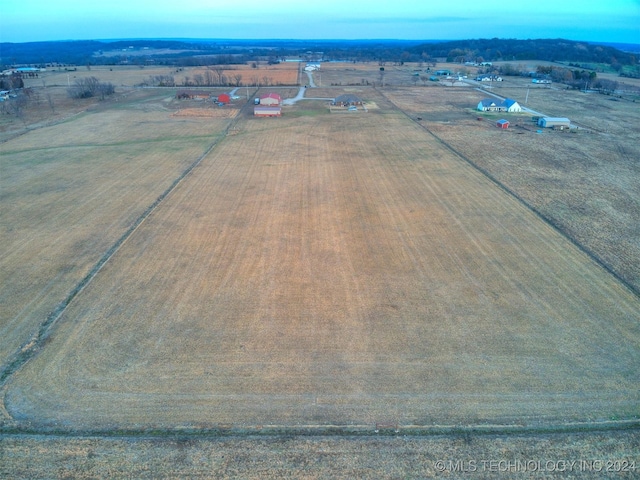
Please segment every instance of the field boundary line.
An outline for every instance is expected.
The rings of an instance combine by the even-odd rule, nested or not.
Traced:
[[[539,218],[552,228],[606,272],[611,275],[631,293],[640,300],[640,287],[637,287],[622,277],[595,254],[576,240],[563,230],[562,226],[547,216],[535,207],[521,197],[514,191],[501,182],[487,170],[481,167],[438,136],[426,126],[417,121],[408,113],[399,107],[382,92],[383,91],[377,90],[396,109],[404,115],[410,120],[432,136],[437,142],[460,158],[502,190],[532,212]]]
[[[254,425],[222,424],[205,427],[145,427],[129,428],[115,427],[100,429],[80,429],[18,425],[0,427],[0,437],[29,436],[40,436],[64,438],[111,438],[134,439],[174,439],[179,437],[208,439],[225,438],[270,437],[288,435],[300,436],[349,437],[384,437],[388,436],[421,437],[483,435],[526,435],[584,433],[591,433],[611,431],[640,431],[640,419],[628,419],[626,420],[610,420],[599,422],[574,422],[533,425],[515,424],[442,425],[386,424],[373,423],[369,424],[307,424],[291,425],[269,424]]]
[[[5,406],[5,398],[7,385],[10,377],[37,355],[43,348],[45,340],[51,333],[55,324],[65,312],[67,308],[72,302],[91,282],[103,267],[138,228],[156,209],[201,162],[227,135],[230,129],[235,125],[248,104],[248,101],[240,110],[237,116],[230,120],[228,124],[215,138],[202,154],[183,171],[131,225],[99,259],[91,269],[76,285],[58,305],[49,313],[44,321],[37,327],[37,331],[10,356],[0,369],[0,415],[11,417]]]

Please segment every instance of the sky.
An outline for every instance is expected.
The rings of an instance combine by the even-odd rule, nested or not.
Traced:
[[[162,38],[301,39],[372,39],[437,40],[480,38],[564,38],[572,40],[599,42],[640,43],[640,0],[516,0],[504,2],[485,2],[478,0],[431,1],[425,0],[320,0],[316,1],[292,0],[183,0],[167,2],[160,0],[109,0],[102,2],[67,0],[23,0],[8,2],[0,8],[0,42],[21,42],[58,40]]]

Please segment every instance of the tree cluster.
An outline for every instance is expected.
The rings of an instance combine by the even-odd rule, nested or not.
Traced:
[[[99,96],[103,101],[106,97],[115,93],[115,87],[110,82],[101,82],[95,77],[88,77],[86,78],[77,79],[73,85],[67,89],[67,93],[71,98],[78,99],[89,98]]]
[[[12,90],[19,89],[24,87],[24,83],[21,75],[11,74],[13,75],[5,75],[0,77],[0,90]]]

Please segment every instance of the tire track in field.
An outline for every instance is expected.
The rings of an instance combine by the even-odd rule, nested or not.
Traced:
[[[156,209],[213,150],[226,136],[232,127],[236,125],[244,110],[248,109],[248,102],[240,110],[239,114],[229,122],[225,129],[221,132],[199,157],[184,170],[169,186],[136,220],[122,235],[102,256],[94,266],[53,310],[41,324],[31,338],[9,357],[0,370],[0,409],[1,413],[11,419],[6,410],[4,404],[7,384],[12,375],[38,354],[55,325],[71,303],[91,282],[104,266],[139,227]]]
[[[450,144],[438,136],[426,126],[415,120],[410,114],[406,112],[386,96],[383,91],[377,90],[378,93],[385,98],[394,109],[400,112],[434,138],[438,143],[458,157],[463,160],[476,170],[482,174],[499,188],[511,196],[560,234],[581,251],[600,267],[610,274],[638,298],[640,298],[640,290],[619,275],[594,253],[565,232],[562,225],[547,216],[534,206],[521,197],[514,191],[501,182],[487,170],[481,167],[456,149]]]

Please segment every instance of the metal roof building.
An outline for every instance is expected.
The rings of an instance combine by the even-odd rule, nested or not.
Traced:
[[[559,117],[543,117],[538,120],[538,125],[545,128],[558,127],[570,127],[571,124],[569,118]]]

